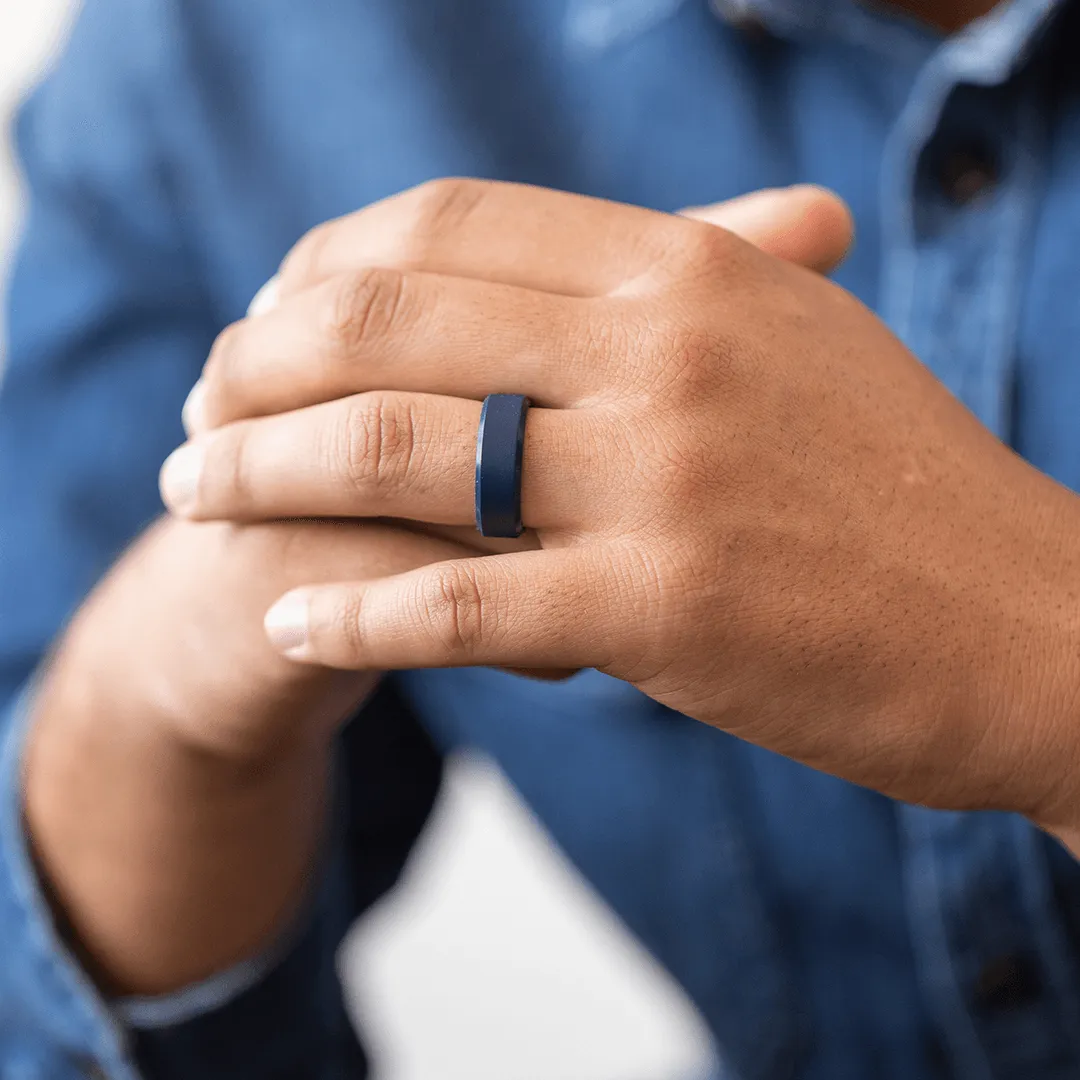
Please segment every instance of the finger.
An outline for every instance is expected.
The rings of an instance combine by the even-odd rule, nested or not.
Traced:
[[[352,528],[363,531],[376,553],[381,553],[382,559],[366,557],[363,566],[365,575],[381,577],[397,572],[455,558],[472,558],[484,555],[540,550],[540,542],[535,532],[528,531],[516,540],[481,536],[474,527],[455,527],[389,520],[385,522],[357,522]],[[506,668],[508,673],[543,682],[561,682],[572,678],[580,669],[552,668]],[[312,526],[326,530],[328,523],[312,522]],[[371,544],[372,530],[382,541]],[[340,532],[343,523],[330,524]]]
[[[573,668],[606,666],[604,627],[612,621],[600,586],[602,576],[584,551],[564,549],[447,562],[394,577],[367,582],[305,588],[290,592],[269,610],[264,623],[272,645],[292,660],[344,669],[393,669],[474,666]]]
[[[238,542],[252,545],[255,550],[250,561],[257,559],[268,567],[268,573],[279,589],[302,583],[331,582],[347,578],[394,575],[444,560],[479,556],[481,552],[446,537],[401,527],[385,521],[335,521],[301,520],[273,522],[237,531]],[[192,525],[192,529],[217,528]]]
[[[696,225],[670,215],[613,202],[538,187],[467,179],[448,179],[429,182],[319,227],[303,238],[285,260],[280,273],[280,294],[284,298],[335,275],[374,265],[475,278],[572,296],[600,296],[644,272],[683,235],[691,235]]]
[[[162,467],[161,494],[174,516],[195,520],[253,521],[297,517],[390,517],[461,526],[473,523],[476,449],[481,404],[458,398],[391,392],[372,392],[256,420],[241,421],[207,433],[176,451]],[[602,495],[601,464],[588,449],[591,420],[581,411],[530,409],[524,446],[522,510],[528,524],[558,529],[573,526]]]
[[[539,550],[542,546],[539,538],[535,531],[527,530],[519,537],[514,539],[482,536],[475,528],[475,524],[467,526],[452,526],[433,524],[425,522],[401,522],[402,527],[428,535],[455,543],[468,550],[483,554],[506,554],[518,551]]]
[[[368,269],[338,275],[296,295],[277,309],[234,325],[218,338],[204,371],[199,400],[187,407],[186,418],[191,434],[242,417],[266,415],[364,391],[387,388],[480,399],[494,390],[512,388],[547,406],[567,407],[598,393],[605,386],[607,366],[595,343],[608,337],[603,325],[610,316],[607,305],[515,287],[422,272]]]
[[[318,227],[301,240],[283,264],[279,282],[282,296],[300,291],[328,277],[369,265],[419,269],[456,276],[472,277],[574,296],[602,296],[644,272],[693,233],[668,214],[543,188],[468,179],[449,179],[430,182]],[[805,186],[792,189],[792,204],[812,217],[832,215],[817,225],[832,227],[837,222],[836,208],[821,209],[829,197]],[[777,246],[776,254],[789,249],[780,231],[754,226],[754,241]],[[771,191],[762,196],[787,214],[786,192]],[[737,211],[745,218],[751,213],[749,203]],[[720,208],[711,208],[707,220]]]
[[[775,257],[824,273],[829,272],[844,258],[854,239],[854,225],[851,213],[845,202],[833,192],[813,185],[799,185],[791,188],[765,190],[714,205],[683,210],[683,215],[727,229]]]
[[[184,405],[184,423],[189,435],[239,417],[267,414],[362,390],[386,386],[468,396],[460,377],[496,368],[486,385],[512,386],[549,405],[567,405],[594,389],[604,376],[595,363],[580,363],[581,351],[605,332],[603,306],[554,301],[543,292],[576,292],[572,287],[556,288],[568,251],[571,273],[595,280],[597,249],[582,244],[587,222],[575,223],[572,237],[547,228],[534,237],[535,218],[528,216],[509,231],[518,252],[508,270],[500,262],[508,249],[501,233],[492,252],[480,238],[428,259],[402,257],[403,245],[414,242],[390,226],[416,212],[423,200],[416,190],[329,225],[302,244],[293,258],[301,265],[310,257],[317,286],[301,291],[280,311],[281,281],[275,278],[256,295],[249,318],[219,336],[206,370]],[[852,219],[843,201],[825,189],[804,185],[789,189],[765,190],[712,206],[684,211],[683,215],[726,228],[773,255],[825,272],[841,259],[852,241]],[[656,230],[672,221],[666,216],[514,185],[487,185],[495,190],[472,225],[478,229],[519,200],[564,201],[598,221],[615,212],[647,213],[649,225],[638,262],[652,264],[663,244]],[[409,366],[426,334],[440,339],[438,348],[426,354],[426,366]],[[643,267],[623,257],[606,282],[637,274]],[[506,325],[495,327],[484,316],[495,309],[509,313]],[[451,268],[459,277],[403,272],[411,266],[437,271]],[[553,338],[550,328],[562,326],[569,319],[565,339]],[[500,281],[529,283],[533,290],[498,286]],[[526,272],[529,257],[538,257],[541,273]],[[297,271],[296,282],[303,282],[308,271]]]
[[[387,522],[350,522],[300,521],[272,523],[234,532],[231,538],[233,545],[246,545],[248,561],[265,565],[269,571],[259,589],[267,594],[261,603],[267,604],[282,590],[301,583],[332,582],[345,578],[382,577],[453,559],[476,557],[499,542],[448,528],[442,538],[433,530]],[[515,670],[513,673],[544,681],[561,681],[573,675],[574,671],[560,669]],[[198,532],[187,533],[181,530],[175,534],[178,544],[198,547],[201,537],[214,526],[194,525],[187,527]],[[457,532],[467,543],[451,542]],[[519,543],[530,545],[528,534]],[[220,546],[211,545],[211,550],[221,550]]]

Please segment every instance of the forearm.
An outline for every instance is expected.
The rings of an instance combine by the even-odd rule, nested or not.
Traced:
[[[296,745],[288,754],[248,763],[218,758],[181,743],[151,715],[137,715],[132,703],[109,709],[79,703],[64,689],[62,663],[55,678],[46,680],[36,707],[26,761],[26,813],[33,849],[43,877],[74,947],[104,990],[118,995],[163,993],[200,980],[268,948],[296,914],[317,861],[327,800],[327,750],[316,740]]]
[[[269,651],[262,630],[263,589],[272,590],[282,571],[273,558],[274,533],[237,537],[162,523],[150,531],[121,561],[77,614],[42,678],[34,701],[25,760],[25,809],[32,846],[58,916],[68,926],[71,942],[105,990],[118,994],[157,994],[200,980],[272,945],[298,911],[319,855],[326,807],[330,749],[337,723],[363,697],[365,681],[320,674],[301,681]],[[241,574],[250,562],[266,569]]]

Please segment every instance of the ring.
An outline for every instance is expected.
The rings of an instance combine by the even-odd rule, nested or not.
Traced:
[[[491,394],[484,400],[478,429],[475,481],[475,512],[477,529],[484,537],[517,538],[523,531],[521,512],[522,470],[524,438],[527,415],[530,405],[529,399],[523,395]]]

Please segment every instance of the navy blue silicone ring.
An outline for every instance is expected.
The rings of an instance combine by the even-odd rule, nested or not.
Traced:
[[[521,504],[523,450],[526,421],[530,402],[524,395],[494,394],[487,397],[483,404],[478,431],[475,478],[475,511],[477,530],[488,537],[515,538],[522,533]]]

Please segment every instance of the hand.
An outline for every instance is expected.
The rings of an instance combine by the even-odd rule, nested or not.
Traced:
[[[1057,828],[1077,813],[1076,727],[1080,559],[1079,502],[1000,445],[861,304],[827,280],[764,255],[726,232],[689,221],[555,193],[456,182],[371,209],[316,232],[285,263],[279,309],[227,338],[209,365],[202,407],[215,424],[289,407],[279,388],[293,384],[301,401],[354,391],[356,396],[274,417],[231,423],[198,444],[198,481],[185,488],[187,512],[204,517],[261,517],[284,513],[383,514],[464,525],[471,520],[474,443],[480,398],[493,390],[527,393],[541,406],[530,413],[525,454],[524,512],[545,550],[441,564],[389,579],[301,590],[285,598],[268,616],[274,639],[295,660],[344,667],[485,664],[596,666],[683,712],[800,760],[899,797],[941,806],[1013,808]],[[439,226],[402,231],[397,221],[416,217]]]
[[[97,588],[74,619],[50,668],[42,697],[47,700],[55,684],[76,717],[86,712],[108,712],[198,753],[252,768],[309,740],[329,744],[339,724],[355,710],[375,685],[377,674],[305,670],[282,659],[268,644],[261,627],[266,608],[283,590],[301,583],[401,572],[442,559],[474,555],[477,551],[446,539],[377,522],[279,522],[237,527],[222,523],[194,524],[165,518],[136,543]]]
[[[488,208],[494,213],[483,224],[483,240],[466,251],[441,247],[458,242],[458,231],[443,231],[443,216],[455,208],[444,204],[443,186],[418,189],[409,197],[390,200],[346,220],[364,224],[353,238],[363,246],[331,254],[319,273],[330,276],[323,287],[279,315],[267,317],[279,282],[275,280],[253,302],[252,314],[265,316],[241,321],[220,336],[202,378],[184,409],[185,425],[194,436],[230,418],[280,412],[350,394],[355,387],[353,365],[363,359],[369,343],[356,340],[358,308],[352,289],[359,284],[345,262],[343,276],[334,276],[334,260],[340,257],[401,265],[434,265],[449,257],[460,274],[558,292],[583,289],[588,275],[583,265],[534,268],[502,244],[513,214],[533,211],[530,189],[521,189],[524,199],[503,199]],[[682,214],[731,231],[777,257],[825,272],[844,256],[852,236],[849,213],[840,199],[818,188],[802,187],[788,190],[758,192],[711,206],[687,209]],[[327,459],[316,449],[316,456],[305,457],[292,500],[265,508],[233,501],[229,517],[256,522],[267,516],[317,516],[327,509],[318,492],[328,478],[322,471]],[[185,503],[202,445],[198,443],[173,456],[163,470],[163,497],[178,516],[213,517],[213,513]],[[539,546],[534,533],[515,541],[494,541],[480,537],[471,527],[455,528],[426,523],[425,530],[461,545],[458,556],[528,550]],[[309,244],[344,241],[337,223],[331,223],[309,236]],[[538,231],[556,223],[558,242],[573,242],[574,219],[559,223],[532,222]],[[243,434],[238,426],[212,440],[222,459],[238,460],[222,441]],[[291,457],[297,449],[287,438],[259,451]],[[558,678],[571,672],[545,666],[523,672],[534,677]],[[243,487],[244,477],[238,473],[230,480],[233,490]],[[341,448],[346,456],[362,453],[362,447]],[[212,501],[212,492],[203,490],[199,498]],[[351,516],[356,508],[350,505],[339,516]],[[341,458],[332,456],[328,463],[338,468]],[[447,358],[469,363],[470,356]]]
[[[306,896],[321,842],[332,736],[373,687],[377,675],[301,667],[283,660],[269,647],[261,627],[266,607],[282,589],[301,582],[396,572],[467,551],[451,542],[375,523],[290,522],[245,527],[165,521],[157,525],[126,554],[79,612],[46,670],[36,699],[26,758],[25,811],[35,856],[71,942],[102,987],[110,993],[156,993],[178,989],[261,951],[280,934]]]
[[[249,526],[160,522],[127,553],[76,616],[42,679],[27,750],[26,815],[36,857],[71,940],[105,990],[151,994],[183,986],[265,948],[301,903],[321,836],[331,735],[370,690],[378,675],[298,666],[272,651],[262,631],[262,617],[275,596],[297,584],[381,576],[439,561],[536,546],[535,536],[513,543],[485,542],[471,530],[442,529],[439,536],[381,523],[282,521]],[[728,211],[779,249],[814,257],[821,240],[800,241],[821,200],[805,199],[776,215],[762,199],[739,203]]]

